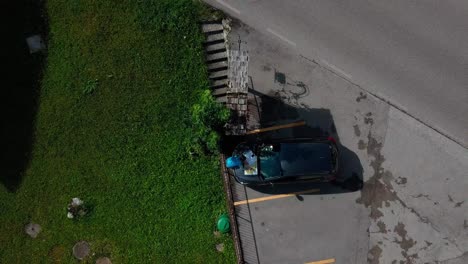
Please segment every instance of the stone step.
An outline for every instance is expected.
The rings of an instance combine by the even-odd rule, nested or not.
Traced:
[[[212,54],[207,54],[206,59],[208,64],[214,63],[222,61],[227,61],[227,54],[222,52],[218,53]]]
[[[210,54],[222,53],[226,53],[227,49],[226,51],[226,48],[222,48],[220,49],[219,49],[208,51],[207,52],[208,56]]]
[[[222,67],[213,68],[209,68],[208,71],[210,74],[213,73],[223,71],[225,71],[227,75],[227,71],[228,67],[226,66],[220,66]]]
[[[221,96],[226,95],[228,91],[227,87],[223,88],[214,89],[212,92],[212,95],[218,97],[216,96]]]
[[[226,46],[224,42],[223,43],[219,43],[212,45],[207,46],[206,45],[205,50],[208,54],[213,53],[217,53],[212,51],[223,49],[226,50]]]
[[[205,35],[209,35],[220,34],[224,34],[224,30],[222,29],[218,30],[216,30],[204,32]]]
[[[213,45],[226,42],[223,40],[225,39],[216,39],[214,40],[209,40],[204,42],[203,45],[206,47],[210,45]]]
[[[219,103],[226,104],[227,102],[227,96],[219,96],[221,97],[216,97],[215,100]]]
[[[216,69],[226,67],[226,69],[228,65],[227,61],[221,61],[219,62],[218,62],[207,64],[208,71],[213,70],[211,69]]]
[[[218,89],[222,88],[227,87],[227,78],[226,80],[222,80],[212,81],[211,84],[211,88],[214,89]]]
[[[218,72],[213,72],[209,74],[209,79],[213,81],[219,80],[223,80],[228,78],[227,73],[227,71],[216,71]]]
[[[206,38],[205,43],[209,43],[214,41],[221,40],[224,42],[224,35],[223,33],[219,33],[217,34],[211,34],[206,36]]]
[[[223,30],[223,26],[221,22],[204,22],[206,23],[202,23],[202,32],[210,32],[219,30]]]

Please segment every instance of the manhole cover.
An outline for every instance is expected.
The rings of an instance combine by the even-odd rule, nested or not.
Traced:
[[[97,259],[95,263],[98,264],[112,264],[111,260],[109,258],[105,257],[101,257]]]
[[[85,257],[89,255],[90,251],[90,247],[87,241],[80,241],[75,244],[73,248],[73,254],[75,257],[76,258],[80,260],[84,259]]]

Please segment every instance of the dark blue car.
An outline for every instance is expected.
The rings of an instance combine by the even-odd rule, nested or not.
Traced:
[[[235,178],[240,184],[259,185],[283,181],[310,180],[322,181],[326,182],[335,180],[339,167],[339,153],[336,142],[332,137],[327,138],[312,139],[308,138],[274,140],[254,143],[242,143],[237,146],[233,153],[233,157],[238,158],[241,162],[239,166],[231,168]]]

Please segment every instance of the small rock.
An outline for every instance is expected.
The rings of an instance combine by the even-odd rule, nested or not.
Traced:
[[[68,205],[67,210],[67,217],[71,219],[73,218],[82,217],[87,214],[87,209],[84,204],[84,203],[81,199],[77,198],[72,198],[72,200],[70,204]]]
[[[76,197],[74,198],[72,198],[72,200],[71,204],[75,206],[78,206],[83,204],[83,201],[80,199]]]
[[[38,224],[32,223],[30,223],[25,226],[25,232],[31,237],[35,239],[41,230],[41,226]]]
[[[216,250],[219,252],[223,252],[224,250],[224,243],[221,243],[216,245]]]
[[[112,264],[111,260],[109,258],[105,257],[101,257],[97,259],[95,263],[98,264]]]
[[[31,54],[45,49],[46,48],[45,44],[40,35],[33,35],[25,39],[29,48]]]
[[[81,260],[88,256],[90,252],[90,247],[87,241],[80,241],[75,244],[73,248],[73,255],[79,260]]]
[[[49,252],[49,256],[53,262],[54,263],[63,263],[66,255],[67,255],[67,251],[64,246],[60,245],[55,245]]]

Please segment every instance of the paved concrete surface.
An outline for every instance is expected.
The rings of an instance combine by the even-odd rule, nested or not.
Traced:
[[[269,34],[264,34],[234,20],[229,38],[232,47],[248,51],[250,55],[249,62],[250,92],[249,109],[251,113],[250,127],[266,126],[304,119],[308,125],[305,131],[286,130],[274,133],[296,136],[324,133],[332,135],[339,139],[343,156],[341,179],[358,173],[366,181],[363,190],[355,192],[347,192],[337,187],[321,184],[276,185],[253,189],[234,184],[233,188],[236,201],[250,200],[261,197],[268,199],[278,194],[291,193],[320,188],[320,193],[304,194],[240,205],[236,207],[242,244],[247,263],[303,263],[333,258],[339,263],[440,263],[457,264],[466,263],[468,240],[467,189],[468,153],[466,149],[441,135],[324,67],[299,55],[290,45]]]
[[[384,98],[464,145],[468,148],[468,124],[466,116],[468,109],[468,35],[466,33],[468,26],[468,2],[459,0],[436,1],[369,1],[363,0],[345,1],[341,0],[325,1],[316,1],[250,0],[246,1],[224,0],[204,0],[249,25],[276,38],[308,58],[315,60],[330,69]]]

